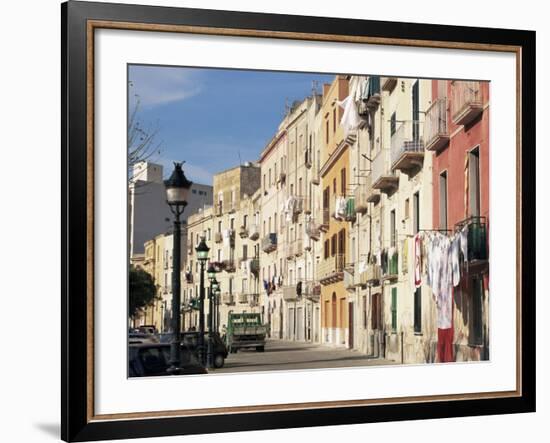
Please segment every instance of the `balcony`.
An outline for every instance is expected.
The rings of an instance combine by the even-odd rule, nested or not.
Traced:
[[[422,167],[424,156],[424,144],[420,134],[420,122],[416,121],[405,121],[400,124],[391,138],[391,161],[393,170],[400,170],[408,175],[411,175]]]
[[[252,224],[249,229],[248,231],[249,235],[249,239],[254,241],[258,239],[259,237],[259,232],[258,225],[254,224]]]
[[[355,290],[356,285],[354,277],[354,273],[347,270],[345,270],[344,273],[344,287],[350,292],[354,292]]]
[[[236,271],[236,267],[235,262],[233,259],[222,260],[222,267],[225,272],[232,273]]]
[[[399,179],[395,173],[391,170],[390,170],[386,164],[385,153],[381,150],[371,164],[372,168],[371,174],[372,180],[372,190],[378,190],[388,195],[393,194],[398,189],[399,183]]]
[[[277,248],[277,234],[275,233],[270,233],[262,239],[261,243],[261,247],[264,252],[269,253],[275,251]]]
[[[307,197],[304,197],[302,202],[303,212],[306,214],[311,214],[312,212],[312,202],[311,198]]]
[[[237,302],[240,303],[245,304],[243,303],[248,303],[248,294],[239,293],[237,296]]]
[[[214,242],[217,243],[221,243],[223,241],[223,237],[221,232],[215,232],[214,235]]]
[[[312,173],[311,182],[315,185],[319,185],[320,183],[320,176],[318,168],[316,167]]]
[[[450,137],[447,122],[447,98],[439,98],[433,102],[431,106],[428,108],[424,125],[424,136],[426,143],[425,149],[431,151],[437,152],[449,144]]]
[[[233,294],[229,294],[225,293],[227,294],[222,294],[221,300],[223,304],[228,305],[233,305],[234,303],[234,298]]]
[[[322,260],[319,264],[317,270],[317,278],[322,285],[327,285],[338,282],[343,280],[344,276],[344,271],[345,259],[344,254],[338,254]]]
[[[223,201],[218,201],[218,202],[214,204],[213,212],[215,216],[219,216],[218,217],[223,215]]]
[[[385,91],[392,92],[396,86],[397,84],[398,79],[395,77],[382,77],[381,84],[381,89]]]
[[[288,286],[283,286],[282,289],[283,300],[287,302],[292,302],[297,300],[298,296],[296,290],[296,285],[292,285]]]
[[[242,239],[246,239],[249,235],[249,232],[247,227],[243,226],[242,225],[239,229],[239,235]]]
[[[304,164],[308,169],[312,167],[313,161],[312,156],[311,149],[306,149],[304,153]]]
[[[259,294],[257,293],[251,293],[253,294],[248,294],[247,299],[248,297],[248,303],[250,307],[255,307],[259,305]]]
[[[312,240],[317,241],[320,239],[320,231],[319,227],[314,220],[309,220],[306,224],[306,233]]]
[[[468,264],[469,270],[475,272],[477,267],[485,267],[488,263],[487,230],[486,217],[470,217],[456,224],[455,228],[455,232],[463,229],[467,229],[467,257],[463,257]]]
[[[254,258],[250,260],[249,269],[250,267],[250,272],[255,275],[258,275],[260,268],[260,263],[259,258]]]
[[[365,273],[364,278],[366,283],[374,286],[378,285],[382,277],[382,274],[380,265],[374,264],[369,264]]]
[[[289,242],[286,246],[285,252],[285,256],[287,260],[289,260],[294,259],[295,255],[295,243],[293,242]]]
[[[482,113],[483,107],[480,85],[480,82],[474,81],[453,81],[451,84],[451,114],[453,122],[458,125],[467,125]]]
[[[302,255],[304,251],[303,246],[303,240],[302,238],[298,238],[294,243],[294,253],[296,257],[300,256]]]
[[[315,302],[319,302],[321,293],[321,285],[316,281],[312,280],[303,282],[302,287],[302,293],[304,297],[311,301]]]
[[[356,213],[365,214],[368,209],[369,199],[368,201],[369,193],[369,188],[371,187],[365,184],[361,184],[356,187],[354,191],[355,209]]]

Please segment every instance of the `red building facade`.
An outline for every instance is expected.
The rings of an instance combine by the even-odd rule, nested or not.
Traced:
[[[426,149],[433,152],[433,228],[443,230],[452,236],[464,229],[468,232],[468,251],[463,258],[460,285],[453,289],[452,361],[475,360],[487,360],[489,356],[489,318],[488,314],[489,284],[489,253],[488,249],[489,227],[489,82],[432,80],[432,104],[426,114]],[[439,361],[447,361],[440,356]]]

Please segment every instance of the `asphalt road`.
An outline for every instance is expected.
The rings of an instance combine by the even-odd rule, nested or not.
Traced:
[[[222,369],[209,370],[210,373],[217,373],[248,372],[300,369],[313,369],[369,366],[390,365],[395,363],[387,360],[370,358],[356,351],[328,347],[314,344],[277,340],[267,340],[264,353],[253,350],[240,350],[235,354],[229,354]]]

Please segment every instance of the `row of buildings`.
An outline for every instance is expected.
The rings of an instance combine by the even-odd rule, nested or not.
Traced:
[[[183,329],[198,326],[197,298],[199,277],[194,248],[204,235],[210,248],[211,260],[224,269],[217,276],[221,286],[218,325],[225,325],[228,312],[261,312],[272,338],[302,341],[345,347],[373,356],[406,363],[481,360],[489,359],[489,279],[488,242],[489,196],[489,86],[488,82],[414,79],[390,77],[338,75],[318,93],[294,103],[257,159],[216,174],[212,187],[197,186],[202,196],[187,209],[182,279]],[[130,256],[153,275],[159,289],[159,301],[145,311],[139,321],[167,330],[170,301],[171,234],[158,231],[144,242],[144,253]],[[145,163],[144,169],[158,166]]]

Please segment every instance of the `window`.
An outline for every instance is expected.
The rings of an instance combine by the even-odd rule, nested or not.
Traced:
[[[222,221],[219,221],[218,224],[218,233],[221,233],[222,231]]]
[[[346,194],[346,185],[347,187],[346,178],[346,168],[343,168],[341,171],[341,193],[344,197]]]
[[[208,239],[210,242],[211,238],[211,228],[208,228]]]
[[[412,127],[413,133],[413,140],[418,142],[420,133],[419,122],[419,82],[418,80],[413,84],[412,91],[412,111],[413,129]]]
[[[419,232],[420,226],[420,215],[419,196],[419,192],[418,192],[413,195],[413,233],[415,234]]]
[[[469,189],[468,202],[468,216],[480,216],[480,189],[479,166],[479,148],[476,148],[468,153],[468,185]]]
[[[337,190],[337,181],[335,177],[333,180],[333,192],[336,196]]]
[[[471,296],[469,314],[470,314],[468,343],[471,345],[483,345],[483,309],[484,291],[483,276],[475,276],[470,281],[470,290]]]
[[[446,229],[448,224],[447,213],[447,172],[445,171],[440,174],[439,179],[439,229]]]
[[[325,127],[326,131],[325,130],[326,137],[326,142],[328,145],[329,139],[329,122],[327,118],[326,123],[326,129]]]
[[[324,241],[324,259],[328,259],[330,255],[330,243],[328,239]]]
[[[245,215],[243,217],[243,225],[246,229],[247,225],[247,221],[248,217],[249,216]]]
[[[248,282],[246,278],[245,277],[242,281],[242,292],[243,294],[247,294],[248,292]]]
[[[363,321],[362,323],[365,330],[367,329],[368,320],[367,311],[367,298],[365,294],[363,297],[362,295],[362,302],[363,308],[362,313]]]
[[[345,254],[346,250],[346,233],[345,229],[343,229],[339,231],[338,236],[338,252],[341,254]]]
[[[397,287],[396,289],[395,287],[391,289],[391,327],[394,332],[397,330]]]
[[[231,218],[230,221],[230,229],[232,229],[233,231],[234,227],[234,223],[235,219],[233,218]]]
[[[298,196],[302,196],[303,195],[302,192],[302,179],[300,176],[298,184]]]
[[[396,247],[396,239],[397,235],[396,228],[396,214],[394,209],[390,213],[390,231],[391,245],[392,247]]]
[[[229,294],[233,294],[233,282],[234,278],[232,277],[230,277],[228,282],[229,284]]]
[[[268,172],[268,181],[270,188],[272,185],[272,178],[271,167]]]
[[[395,134],[396,130],[396,114],[394,111],[391,115],[390,120],[390,133],[392,137]]]
[[[336,254],[337,250],[337,236],[338,235],[334,234],[331,239],[331,255],[333,256]]]
[[[244,244],[242,247],[242,259],[245,260],[247,259],[248,253],[248,245]]]
[[[417,287],[414,296],[414,333],[421,333],[422,329],[422,318],[421,314],[422,312],[422,308],[421,304],[422,302],[422,298],[421,287]]]
[[[410,214],[409,209],[409,199],[408,197],[405,201],[404,214],[404,218],[407,219],[408,219]]]
[[[336,132],[336,108],[334,108],[333,111],[333,132]]]

